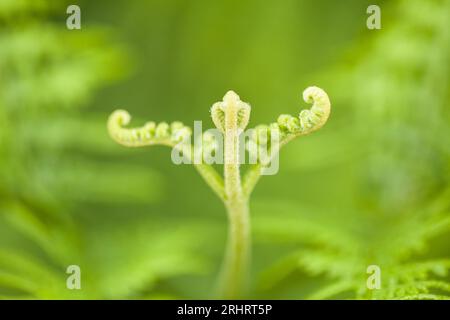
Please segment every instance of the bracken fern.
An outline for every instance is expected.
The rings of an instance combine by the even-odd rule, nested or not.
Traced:
[[[250,259],[250,236],[249,197],[264,168],[269,165],[270,159],[263,162],[258,156],[259,163],[253,165],[241,180],[239,155],[240,145],[240,134],[249,124],[251,108],[249,104],[242,102],[236,93],[230,91],[225,94],[223,101],[215,103],[211,109],[211,115],[213,122],[223,135],[224,143],[223,161],[224,165],[224,176],[220,176],[212,166],[204,163],[194,163],[198,171],[223,202],[227,210],[230,226],[227,246],[219,284],[219,296],[225,298],[242,297],[248,275],[248,270]],[[134,147],[157,145],[162,145],[179,148],[185,156],[192,160],[194,147],[188,139],[192,133],[191,129],[179,122],[157,124],[150,122],[141,127],[129,129],[122,127],[130,122],[130,115],[125,111],[119,110],[112,113],[108,121],[108,129],[112,138],[122,145]],[[308,87],[303,94],[304,101],[314,104],[310,110],[302,110],[298,117],[287,115],[281,115],[276,122],[269,125],[256,127],[251,136],[251,144],[256,145],[266,144],[272,135],[279,137],[279,145],[282,146],[297,137],[305,135],[321,128],[328,119],[330,112],[330,102],[326,93],[318,87]],[[211,142],[210,138],[204,135],[201,139],[205,142]],[[269,146],[277,156],[278,152],[274,146]],[[214,145],[211,150],[218,149]],[[251,153],[256,150],[251,148]]]

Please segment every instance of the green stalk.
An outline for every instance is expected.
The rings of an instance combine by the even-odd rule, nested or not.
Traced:
[[[223,98],[226,105],[224,112],[224,136],[225,162],[224,166],[225,204],[228,213],[229,225],[229,231],[226,251],[222,267],[220,289],[220,297],[226,299],[235,299],[241,297],[245,287],[248,272],[250,257],[250,228],[248,202],[248,198],[244,195],[241,182],[239,162],[239,135],[242,129],[239,127],[238,104],[239,99],[234,92],[228,94]]]
[[[240,200],[232,201],[227,202],[226,207],[228,212],[229,224],[229,228],[226,251],[222,268],[220,288],[220,298],[227,299],[234,299],[241,298],[246,290],[247,278],[248,278],[250,262],[250,227],[248,202],[245,198]]]

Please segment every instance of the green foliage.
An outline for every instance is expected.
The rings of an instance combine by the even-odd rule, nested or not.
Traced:
[[[123,165],[118,161],[103,161],[104,157],[113,157],[118,154],[105,135],[104,116],[94,113],[86,116],[77,110],[89,103],[93,91],[124,75],[127,67],[123,48],[111,44],[107,33],[98,28],[80,32],[68,32],[63,21],[51,21],[50,16],[65,12],[64,3],[55,4],[45,1],[1,1],[0,68],[1,72],[0,101],[1,144],[0,149],[0,295],[4,298],[36,298],[45,299],[115,297],[136,294],[139,288],[160,278],[190,272],[199,268],[200,261],[188,262],[189,249],[184,250],[185,256],[173,257],[173,253],[157,246],[163,236],[165,242],[184,242],[189,235],[176,234],[172,237],[155,232],[145,235],[145,239],[132,245],[148,255],[141,255],[138,262],[124,266],[107,264],[97,269],[98,258],[109,259],[108,255],[115,256],[118,251],[110,252],[92,245],[105,237],[98,229],[92,231],[97,237],[91,238],[90,230],[80,224],[79,211],[86,211],[92,216],[101,206],[112,205],[148,204],[160,199],[162,180],[158,173],[136,164]],[[66,289],[66,267],[71,264],[80,265],[84,276],[84,291],[76,292]],[[124,262],[135,259],[127,249],[123,249]],[[111,238],[105,238],[102,247],[112,243]],[[148,242],[156,245],[153,251],[148,249]],[[132,183],[134,188],[123,188],[128,183]],[[103,251],[105,256],[91,251],[95,250]],[[104,233],[112,233],[111,228]],[[182,247],[173,245],[171,249]]]
[[[111,1],[80,1],[83,31],[65,29],[66,8],[69,2],[44,0],[0,0],[0,298],[48,299],[135,298],[140,299],[181,298],[211,298],[211,287],[218,270],[226,235],[226,219],[219,202],[188,165],[174,168],[168,150],[156,148],[150,152],[120,148],[106,135],[105,120],[113,108],[128,108],[138,124],[144,119],[178,119],[189,125],[195,119],[211,122],[204,108],[231,87],[253,104],[254,112],[248,126],[273,121],[281,113],[296,114],[300,108],[297,91],[313,83],[326,89],[334,108],[327,124],[320,132],[286,146],[281,154],[279,174],[261,180],[252,196],[253,275],[250,298],[324,299],[449,299],[450,151],[448,0],[381,1],[382,30],[365,29],[367,1],[288,0],[246,1]],[[70,264],[81,265],[83,290],[66,290],[66,267]],[[381,269],[381,290],[367,290],[367,266],[378,265]],[[297,128],[301,120],[295,116],[279,119],[287,130]],[[250,169],[244,192],[250,194],[257,180]],[[216,179],[216,193],[221,194],[221,182]]]
[[[339,185],[343,194],[351,195],[351,199],[331,200],[328,207],[297,207],[286,202],[269,205],[265,199],[261,209],[266,215],[259,220],[260,232],[274,241],[287,238],[289,242],[300,243],[301,247],[296,251],[287,255],[265,273],[261,281],[263,287],[274,286],[298,268],[313,276],[324,275],[329,279],[325,285],[314,290],[307,297],[315,299],[334,298],[385,299],[450,299],[448,244],[433,254],[429,253],[439,239],[448,239],[450,225],[449,152],[448,76],[448,45],[447,21],[440,5],[449,6],[449,2],[431,1],[426,4],[416,1],[402,1],[390,10],[397,10],[400,18],[361,49],[355,48],[351,56],[361,56],[357,60],[339,67],[335,72],[342,86],[336,88],[336,117],[341,117],[340,135],[343,146],[320,155],[328,159],[338,152],[345,152],[338,162],[331,165],[313,157],[304,159],[299,165],[330,174],[329,169],[348,172],[340,177],[324,178],[319,174],[314,177],[323,183],[333,179],[341,179]],[[377,264],[381,269],[382,286],[380,290],[369,290],[366,286],[366,267]],[[323,193],[327,196],[331,188],[325,187]],[[358,55],[355,50],[365,51]],[[398,40],[408,38],[408,42]],[[354,208],[347,207],[350,202]]]

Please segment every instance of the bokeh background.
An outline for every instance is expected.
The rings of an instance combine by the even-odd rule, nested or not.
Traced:
[[[280,113],[296,114],[307,105],[299,98],[306,87],[314,84],[326,90],[332,102],[332,115],[326,126],[318,132],[290,143],[281,153],[279,174],[262,178],[251,199],[253,254],[249,297],[272,299],[432,299],[449,297],[450,239],[450,195],[449,22],[450,0],[367,1],[363,0],[329,1],[322,0],[212,1],[154,0],[86,1],[0,0],[0,298],[14,299],[144,299],[211,298],[225,246],[227,225],[226,211],[190,165],[174,166],[168,147],[126,149],[112,142],[106,131],[106,119],[113,110],[123,107],[133,115],[133,125],[141,125],[146,121],[204,121],[204,129],[211,125],[208,108],[232,88],[253,107],[250,126],[275,121]],[[67,5],[77,3],[81,8],[82,30],[66,30]],[[82,290],[66,289],[66,267],[73,264],[81,266]],[[367,266],[378,265],[383,273],[381,290],[366,290]],[[382,30],[368,30],[366,9],[371,3],[381,6]]]

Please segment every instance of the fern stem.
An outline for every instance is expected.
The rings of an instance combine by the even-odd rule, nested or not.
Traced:
[[[227,246],[223,263],[220,281],[219,294],[220,298],[227,299],[234,299],[242,297],[245,291],[248,275],[248,271],[250,263],[250,225],[248,203],[246,199],[228,201],[226,207],[228,212],[229,222],[229,230],[227,242]]]
[[[224,180],[226,200],[225,202],[228,213],[229,225],[229,231],[227,243],[227,247],[222,268],[220,283],[220,297],[226,299],[235,299],[242,295],[247,277],[248,268],[249,264],[250,242],[249,230],[250,226],[249,218],[248,199],[243,193],[240,174],[239,157],[239,136],[241,128],[239,126],[239,97],[233,92],[228,92],[224,98],[224,143],[225,151]]]

